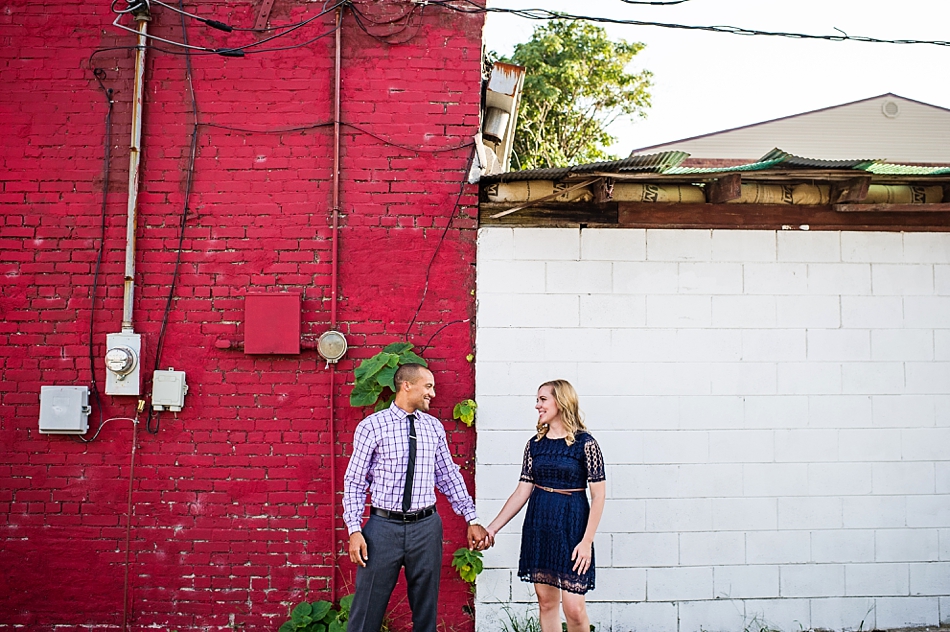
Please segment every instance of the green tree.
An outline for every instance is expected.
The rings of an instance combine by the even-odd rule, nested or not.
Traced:
[[[514,144],[514,151],[518,167],[523,169],[557,167],[614,159],[604,148],[617,140],[605,130],[621,116],[645,116],[650,103],[651,72],[629,73],[626,69],[634,56],[644,48],[644,44],[609,40],[603,28],[579,21],[553,20],[536,28],[529,42],[516,45],[512,57],[506,61],[527,67]]]

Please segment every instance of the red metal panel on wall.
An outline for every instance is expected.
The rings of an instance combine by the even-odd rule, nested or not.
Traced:
[[[247,293],[245,300],[245,339],[244,350],[246,354],[300,354],[300,318],[300,293]]]

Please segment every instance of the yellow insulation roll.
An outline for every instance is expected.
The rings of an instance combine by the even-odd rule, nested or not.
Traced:
[[[486,191],[488,198],[490,202],[512,203],[529,202],[548,197],[558,192],[570,188],[573,184],[555,183],[550,180],[533,180],[491,184]],[[557,202],[590,201],[594,198],[589,187],[580,187],[551,199]]]
[[[791,185],[769,184],[752,183],[748,184],[743,183],[741,187],[741,196],[737,199],[728,201],[729,203],[746,204],[820,205],[830,203],[830,185],[801,184]]]
[[[694,185],[663,185],[649,184],[619,183],[614,185],[612,195],[612,200],[617,201],[643,202],[650,203],[705,203],[704,191],[699,187]]]
[[[943,197],[943,190],[941,186],[878,185],[872,184],[869,188],[867,197],[859,203],[876,204],[907,204],[940,203]]]

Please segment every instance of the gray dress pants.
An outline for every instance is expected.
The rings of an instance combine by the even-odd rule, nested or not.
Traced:
[[[357,567],[355,594],[349,615],[348,632],[379,632],[390,597],[397,581],[400,568],[405,567],[409,605],[412,611],[413,632],[436,632],[438,598],[442,557],[442,521],[437,512],[416,522],[405,523],[372,515],[362,530],[367,546],[369,558],[365,567]]]

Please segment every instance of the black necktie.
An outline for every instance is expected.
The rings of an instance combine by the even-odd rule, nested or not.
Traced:
[[[415,465],[416,453],[416,432],[414,423],[415,417],[412,413],[406,416],[409,421],[409,447],[408,460],[405,484],[402,503],[402,512],[408,512],[411,506],[412,489]]]

